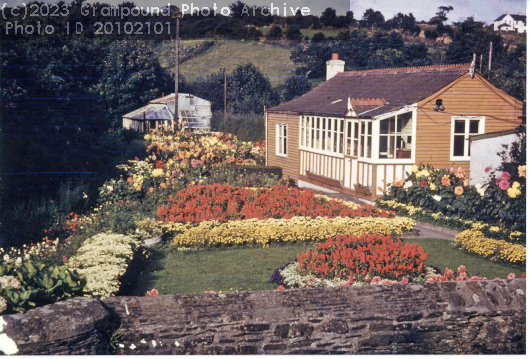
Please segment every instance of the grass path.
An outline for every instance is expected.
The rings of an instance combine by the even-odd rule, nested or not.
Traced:
[[[269,282],[269,277],[275,269],[296,258],[298,254],[308,248],[312,248],[315,243],[287,243],[289,244],[273,245],[269,248],[253,247],[191,251],[176,251],[173,246],[167,244],[153,248],[153,254],[143,273],[137,281],[138,285],[128,295],[142,295],[148,290],[155,288],[162,294],[191,293],[201,293],[208,290],[220,291],[241,290],[272,290],[276,287]],[[466,266],[470,275],[476,275],[485,276],[491,279],[498,277],[505,279],[507,274],[513,272],[519,277],[523,271],[519,269],[504,266],[463,252],[453,247],[453,243],[447,240],[433,239],[408,239],[404,242],[419,243],[428,253],[426,264],[443,270],[448,267],[456,271],[457,267],[462,264]]]

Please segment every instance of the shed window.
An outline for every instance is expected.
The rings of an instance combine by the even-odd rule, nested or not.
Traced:
[[[280,156],[287,157],[287,124],[277,124],[276,127],[276,155]]]
[[[453,117],[451,125],[451,153],[450,160],[469,160],[471,154],[469,137],[475,135],[482,134],[484,133],[485,121],[484,117]]]

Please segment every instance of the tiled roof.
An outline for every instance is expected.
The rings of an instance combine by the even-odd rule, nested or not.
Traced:
[[[459,78],[469,70],[470,64],[461,64],[457,65],[442,65],[418,67],[391,68],[361,71],[344,72],[321,84],[311,91],[297,98],[267,110],[317,114],[333,116],[344,116],[348,109],[347,103],[348,99],[355,99],[352,103],[355,113],[360,117],[372,117],[398,109],[406,105],[415,103],[429,96]],[[370,99],[382,99],[371,103]]]

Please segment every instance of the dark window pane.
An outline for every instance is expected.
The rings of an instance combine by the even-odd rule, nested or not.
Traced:
[[[454,142],[453,155],[456,156],[464,156],[465,136],[461,135],[455,135],[454,138]]]
[[[368,135],[371,135],[372,133],[372,124],[370,121],[368,124]]]
[[[389,119],[384,119],[386,120],[381,120],[380,125],[380,134],[388,134],[389,126]]]
[[[465,133],[465,120],[459,120],[455,121],[455,129],[454,133]]]
[[[386,136],[380,136],[379,147],[379,158],[384,159],[388,158],[387,153],[388,141],[388,137]]]
[[[348,122],[347,127],[347,137],[350,138],[351,138],[351,122]]]
[[[354,125],[354,136],[357,140],[359,137],[359,124],[357,121]]]
[[[366,132],[365,127],[365,122],[362,122],[361,125],[361,133],[363,136]]]
[[[477,120],[473,120],[471,121],[470,122],[470,134],[478,134],[479,132],[479,121]]]
[[[368,137],[367,140],[367,158],[371,158],[371,153],[372,141],[372,137]],[[370,125],[369,127],[371,127]]]

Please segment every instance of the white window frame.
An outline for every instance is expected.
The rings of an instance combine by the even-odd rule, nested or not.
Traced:
[[[454,162],[463,161],[470,161],[471,158],[469,152],[469,129],[471,120],[479,120],[479,134],[485,134],[485,116],[451,116],[451,126],[450,149],[450,161],[456,161]],[[454,147],[455,125],[456,120],[465,120],[465,131],[464,135],[465,139],[464,144],[464,156],[453,156]]]
[[[276,156],[283,157],[288,157],[288,124],[286,123],[279,123],[277,124],[276,125]],[[286,146],[283,149],[285,153],[282,152],[282,146],[284,143],[284,138]]]
[[[315,153],[323,154],[335,157],[343,158],[345,150],[344,145],[346,118],[329,117],[318,115],[301,115],[299,126],[301,135],[299,141],[299,149]],[[343,153],[333,151],[335,143],[335,136],[338,143],[340,140],[341,134],[340,127],[341,121],[344,125],[342,134],[343,136]],[[315,148],[312,140],[311,142],[312,134],[314,133],[316,139],[316,132],[318,131],[320,135],[319,148]],[[313,131],[313,118],[315,125],[318,117],[320,120],[320,128]],[[305,127],[306,119],[309,119],[309,127]],[[323,128],[323,121],[326,121],[325,132]],[[304,136],[309,135],[309,141],[306,141]],[[337,143],[337,150],[339,150],[341,144]],[[335,123],[337,123],[337,131],[335,131]],[[331,128],[329,128],[329,124],[331,121]],[[332,151],[327,150],[328,146]],[[329,133],[332,137],[327,137]]]

